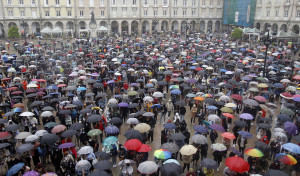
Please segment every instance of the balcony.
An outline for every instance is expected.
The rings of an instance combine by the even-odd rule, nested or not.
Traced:
[[[269,8],[270,8],[272,4],[270,3],[272,2],[268,2],[267,4],[266,2],[266,7]]]
[[[287,7],[290,6],[290,2],[285,2],[284,1],[283,6]]]

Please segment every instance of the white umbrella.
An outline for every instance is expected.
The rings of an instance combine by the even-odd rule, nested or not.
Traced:
[[[88,154],[93,152],[93,148],[90,146],[86,146],[82,147],[78,152],[77,151],[78,155]]]
[[[15,73],[16,72],[15,68],[10,68],[6,71],[10,73]]]
[[[225,95],[222,95],[219,99],[223,101],[230,101],[230,97]]]
[[[221,120],[219,116],[215,114],[212,114],[208,116],[208,120],[211,121],[212,121],[216,122]]]
[[[110,104],[118,104],[118,102],[115,98],[111,98],[108,102]]]
[[[35,88],[39,87],[35,84],[31,83],[27,85],[27,88]]]
[[[12,80],[15,81],[20,81],[22,79],[20,77],[16,77]]]
[[[139,124],[139,123],[138,119],[134,118],[127,118],[129,119],[125,122],[128,124]]]
[[[44,134],[48,134],[49,133],[45,130],[39,130],[34,134],[36,135],[40,137],[42,137]]]
[[[38,140],[39,138],[39,136],[35,135],[32,135],[28,136],[25,140],[25,142],[34,142]]]
[[[153,102],[154,100],[152,97],[148,96],[144,97],[143,100],[144,102],[148,101]]]
[[[279,82],[284,83],[290,83],[290,80],[288,79],[283,79]]]
[[[157,80],[155,79],[150,79],[150,82],[155,83],[157,83]]]
[[[29,132],[22,132],[18,134],[17,134],[15,138],[16,139],[25,139],[29,136],[33,134]]]
[[[198,134],[197,134],[193,136],[192,137],[192,141],[196,143],[197,144],[204,144],[208,143],[208,141],[206,137],[202,135]]]
[[[25,117],[24,116],[28,117],[31,116],[35,116],[35,114],[31,112],[27,111],[28,112],[24,112],[19,115],[21,116]]]
[[[228,103],[223,106],[231,108],[236,108],[238,106],[236,104],[232,103]]]
[[[138,171],[142,174],[144,174],[149,175],[154,173],[157,172],[158,168],[158,166],[155,162],[151,161],[146,161],[141,163],[140,163],[138,167]]]
[[[89,170],[91,167],[91,165],[89,161],[87,160],[82,160],[84,159],[80,160],[80,161],[76,163],[75,170],[77,171],[81,171],[82,169],[87,170]]]
[[[279,132],[277,132],[273,134],[273,137],[278,139],[279,141],[283,142],[287,142],[287,138],[286,134]]]
[[[42,111],[41,117],[49,117],[53,115],[54,114],[50,111],[44,111],[43,113]]]
[[[280,133],[284,133],[285,135],[285,130],[281,128],[274,128],[273,133],[278,133],[279,132]]]
[[[163,93],[159,92],[154,92],[153,95],[153,97],[164,97]]]

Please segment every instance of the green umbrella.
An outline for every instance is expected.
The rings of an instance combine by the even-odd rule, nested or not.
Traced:
[[[89,131],[88,134],[90,136],[96,136],[101,134],[103,132],[101,130],[97,129],[93,129]]]
[[[220,109],[222,112],[231,113],[234,111],[232,109],[227,107],[224,107]]]
[[[47,128],[52,128],[58,125],[57,123],[53,122],[49,122],[45,124],[44,127]]]
[[[103,145],[109,145],[110,146],[112,144],[116,143],[118,140],[118,138],[114,136],[109,136],[111,137],[107,137],[105,140],[104,138]]]
[[[283,108],[279,111],[283,114],[285,114],[289,116],[292,116],[296,113],[290,109],[286,108]]]
[[[128,91],[128,96],[134,96],[138,94],[138,92],[134,91],[130,91],[129,93]]]

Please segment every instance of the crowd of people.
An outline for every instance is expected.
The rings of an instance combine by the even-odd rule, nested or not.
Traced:
[[[262,43],[248,43],[247,41],[233,40],[224,35],[207,35],[193,34],[184,39],[171,32],[163,36],[145,34],[138,38],[128,36],[122,37],[105,37],[101,39],[33,40],[25,44],[11,41],[1,41],[1,86],[0,153],[1,159],[0,176],[57,176],[96,176],[121,175],[202,176],[222,175],[226,176],[271,175],[300,175],[299,165],[300,157],[300,138],[298,130],[300,126],[299,110],[300,104],[300,73],[300,64],[296,45],[289,42],[274,43],[267,51]]]

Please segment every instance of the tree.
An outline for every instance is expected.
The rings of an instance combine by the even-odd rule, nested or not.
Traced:
[[[238,28],[234,28],[233,33],[232,31],[231,37],[234,39],[242,39],[242,33],[243,33],[242,29]]]
[[[11,38],[19,38],[20,36],[19,32],[18,31],[18,27],[14,25],[9,29],[8,33],[8,37]]]

